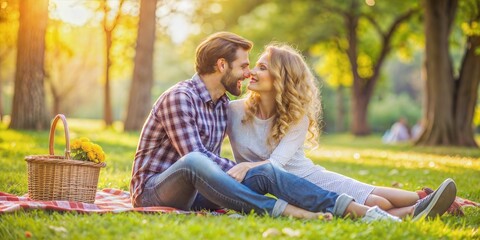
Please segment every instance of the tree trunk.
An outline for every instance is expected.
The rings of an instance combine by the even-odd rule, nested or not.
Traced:
[[[61,103],[60,102],[60,98],[57,96],[53,96],[54,101],[53,104],[53,115],[56,115],[61,113],[60,110]]]
[[[16,68],[14,93],[10,128],[15,129],[32,129],[41,130],[49,128],[48,114],[46,110],[44,84],[44,69],[45,35],[48,17],[48,0],[22,0],[20,3],[20,15],[18,37],[17,59]]]
[[[354,85],[353,92],[353,96],[351,101],[352,111],[352,131],[354,135],[359,136],[364,136],[370,134],[370,129],[367,120],[368,105],[370,100],[370,96],[362,93],[363,92],[361,88]]]
[[[363,79],[361,79],[358,73],[357,55],[357,45],[358,41],[357,34],[357,29],[359,21],[359,17],[356,12],[358,5],[357,1],[352,1],[349,14],[344,15],[347,32],[348,45],[347,54],[350,64],[353,77],[353,84],[351,104],[352,114],[352,134],[359,136],[368,135],[370,131],[367,121],[367,108],[368,102],[363,94]]]
[[[124,129],[126,131],[140,130],[151,108],[151,89],[153,85],[153,57],[155,37],[155,24],[156,0],[142,0],[140,7],[140,15],[137,39],[136,52],[134,63],[133,79],[130,90],[128,106]]]
[[[337,132],[341,132],[345,131],[345,118],[346,112],[345,105],[344,92],[345,88],[342,84],[337,88],[336,95],[336,104],[337,116],[335,122],[335,129]]]
[[[105,71],[105,78],[104,99],[104,119],[106,126],[111,126],[113,123],[112,108],[111,99],[110,78],[110,73],[109,71],[112,64],[111,61],[110,56],[110,52],[112,44],[112,31],[107,31],[105,32],[106,40],[106,45],[105,60],[106,64]]]
[[[393,35],[400,25],[402,23],[407,20],[417,12],[417,9],[411,9],[397,16],[385,32],[382,30],[379,23],[374,19],[372,17],[366,16],[366,20],[373,24],[378,34],[381,36],[382,40],[381,51],[373,66],[373,74],[369,77],[361,77],[358,72],[358,66],[357,62],[358,58],[357,48],[358,42],[357,33],[357,29],[360,17],[357,12],[358,6],[358,1],[352,1],[349,12],[344,14],[347,32],[348,46],[347,52],[352,72],[353,80],[352,103],[352,133],[357,136],[362,136],[370,134],[370,128],[367,121],[368,111],[368,107],[376,84],[380,75],[380,71],[387,56],[391,49],[390,44]]]
[[[113,41],[113,37],[112,34],[118,23],[120,18],[123,4],[125,0],[120,0],[118,7],[118,11],[112,23],[108,25],[108,16],[110,13],[111,8],[108,5],[107,0],[102,1],[104,12],[103,24],[105,35],[106,46],[105,61],[105,78],[104,101],[104,120],[107,127],[111,126],[113,123],[113,113],[111,100],[110,73],[109,71],[112,64],[111,58],[110,57],[110,53]]]
[[[478,147],[478,146],[474,138],[474,128],[473,119],[478,96],[477,95],[480,79],[480,54],[474,52],[475,50],[480,48],[480,36],[469,36],[467,42],[467,47],[461,67],[460,75],[457,82],[458,87],[456,88],[458,91],[456,95],[456,105],[454,109],[455,117],[456,138],[458,139],[458,144],[462,146],[474,147]]]
[[[52,115],[55,116],[60,113],[60,105],[59,101],[60,97],[57,90],[53,84],[52,80],[48,81],[49,79],[48,77],[47,80],[50,84],[49,83],[50,88],[50,92],[51,92],[53,100],[53,106]]]
[[[440,1],[434,0],[424,0],[423,2],[425,11],[424,15],[426,48],[425,52],[426,92],[426,114],[425,129],[417,142],[421,145],[459,145],[458,139],[456,139],[454,114],[455,112],[455,86],[453,72],[452,61],[449,52],[449,44],[448,40],[458,3],[456,0],[444,0]]]

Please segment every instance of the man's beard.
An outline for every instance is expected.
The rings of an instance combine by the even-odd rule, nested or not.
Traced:
[[[236,96],[240,96],[241,94],[241,89],[237,88],[237,82],[238,82],[240,78],[235,77],[232,73],[231,69],[229,67],[226,73],[221,79],[221,81],[220,81],[226,90],[227,91],[233,95]]]

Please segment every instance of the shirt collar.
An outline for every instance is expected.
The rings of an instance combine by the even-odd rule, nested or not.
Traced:
[[[195,74],[192,78],[192,82],[197,92],[204,103],[212,102],[212,99],[207,89],[205,84],[198,74]],[[224,94],[219,98],[219,102],[227,103],[229,100],[228,96],[225,94]]]

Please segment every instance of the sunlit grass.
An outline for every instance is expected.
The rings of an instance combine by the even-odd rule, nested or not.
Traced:
[[[304,221],[287,218],[273,218],[248,215],[239,219],[225,216],[170,215],[129,213],[97,215],[35,211],[20,211],[9,214],[0,215],[0,239],[24,239],[26,231],[31,233],[33,238],[50,239],[92,239],[100,237],[106,239],[258,239],[269,229],[276,229],[278,234],[270,238],[296,238],[288,233],[288,227],[301,239],[479,239],[480,209],[465,209],[466,217],[444,216],[440,219],[429,221],[395,223],[383,222],[368,224],[357,221],[338,219],[327,223],[319,221]],[[385,186],[394,186],[409,190],[415,190],[425,186],[435,187],[447,177],[453,178],[458,186],[458,195],[480,202],[480,149],[414,147],[410,144],[392,145],[383,145],[379,136],[357,138],[346,135],[323,135],[320,147],[307,153],[315,162],[329,169],[358,179],[365,182]],[[117,123],[107,130],[101,121],[78,119],[68,119],[71,140],[78,137],[87,137],[102,146],[107,155],[107,167],[101,170],[98,188],[115,188],[128,191],[132,164],[139,135],[139,132],[123,133],[121,124]],[[48,132],[20,131],[8,130],[5,124],[0,124],[0,191],[20,195],[27,193],[26,155],[48,154]],[[55,153],[61,156],[65,147],[65,141],[62,124],[59,122],[55,136]],[[231,158],[231,150],[227,140],[223,148],[222,155]]]

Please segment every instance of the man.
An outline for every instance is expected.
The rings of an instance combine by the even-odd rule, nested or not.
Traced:
[[[252,46],[251,42],[235,34],[224,32],[220,32],[210,36],[197,47],[195,64],[197,73],[189,80],[178,83],[161,95],[154,105],[151,113],[147,119],[142,131],[133,166],[131,186],[132,202],[134,206],[168,206],[186,210],[224,207],[243,212],[255,212],[276,217],[281,215],[302,218],[317,218],[325,211],[342,217],[347,214],[363,216],[368,220],[385,219],[399,220],[377,208],[369,209],[362,205],[357,204],[347,195],[338,195],[319,188],[307,181],[275,168],[271,165],[267,164],[251,169],[247,174],[241,184],[225,173],[236,164],[219,156],[221,146],[226,130],[227,91],[234,95],[241,95],[241,82],[250,75],[248,53]],[[263,195],[270,192],[279,198],[277,200]]]

